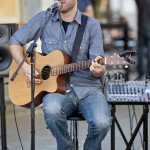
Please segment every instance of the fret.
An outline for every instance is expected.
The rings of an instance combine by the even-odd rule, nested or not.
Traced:
[[[56,74],[58,74],[58,71],[56,66]]]
[[[63,66],[61,67],[60,65],[60,74],[63,74],[64,72]]]
[[[63,67],[60,67],[59,70],[59,74],[63,74],[63,70],[61,68]]]
[[[91,61],[83,61],[79,62],[70,64],[66,64],[62,66],[52,67],[51,70],[51,74],[52,76],[56,75],[63,74],[75,71],[82,69],[85,69],[90,67],[91,63]]]
[[[83,61],[75,63],[68,64],[62,65],[64,66],[51,67],[51,75],[53,76],[63,74],[68,73],[79,70],[89,68],[91,64],[91,61],[89,60],[87,61]],[[102,58],[98,60],[98,63],[102,65],[119,65],[117,64],[123,65],[128,63],[123,59],[125,58],[121,58],[117,56],[111,56],[113,57],[108,57]],[[45,72],[46,74],[48,70],[45,70]]]
[[[85,60],[83,63],[83,69],[85,66]]]
[[[107,60],[105,56],[104,60],[104,64],[107,64]]]
[[[57,70],[57,74],[60,74],[59,67],[59,65],[56,70]]]

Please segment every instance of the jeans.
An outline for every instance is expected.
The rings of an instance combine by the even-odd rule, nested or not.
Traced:
[[[138,34],[138,67],[139,75],[141,76],[145,74],[144,67],[145,69],[144,64],[144,58],[145,60],[144,55],[144,48],[146,48],[147,52],[147,73],[150,78],[150,31],[143,28],[140,28]]]
[[[104,96],[99,89],[95,90],[94,88],[87,94],[86,94],[84,98],[80,99],[78,97],[73,89],[68,93],[67,92],[64,96],[58,93],[48,94],[43,98],[43,110],[46,123],[53,135],[56,139],[57,143],[57,150],[73,150],[73,143],[71,138],[69,135],[67,121],[66,117],[70,115],[75,111],[78,113],[83,115],[88,124],[88,132],[86,140],[86,150],[101,150],[101,143],[104,138],[109,130],[110,128],[112,119],[109,107],[107,102]]]

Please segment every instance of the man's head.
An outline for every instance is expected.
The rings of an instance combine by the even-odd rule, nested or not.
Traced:
[[[61,3],[61,8],[58,10],[62,13],[66,13],[73,10],[74,9],[78,8],[77,7],[78,0],[59,0]],[[56,1],[58,0],[53,0]]]

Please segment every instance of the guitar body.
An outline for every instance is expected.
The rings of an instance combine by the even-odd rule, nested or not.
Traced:
[[[67,77],[67,73],[68,73],[82,69],[90,68],[91,64],[91,60],[83,61],[75,63],[70,63],[71,61],[71,57],[67,54],[62,53],[60,50],[55,50],[45,56],[40,55],[42,54],[36,53],[35,54],[35,67],[39,74],[38,78],[41,80],[41,84],[35,84],[35,92],[34,97],[35,107],[41,104],[43,96],[47,93],[55,93],[53,92],[64,94],[65,92],[65,82]],[[20,70],[14,81],[10,80],[13,74],[16,70],[18,67],[17,63],[13,60],[13,61],[10,68],[9,79],[9,92],[10,100],[11,100],[13,104],[26,107],[30,107],[31,101],[31,83],[26,79],[22,70]],[[98,63],[102,65],[108,65],[112,66],[115,70],[117,65],[120,68],[122,68],[122,65],[126,65],[130,63],[125,60],[125,59],[117,55],[115,56],[107,57],[99,59]]]
[[[43,96],[47,93],[53,93],[55,92],[63,94],[65,93],[65,81],[67,76],[65,74],[63,75],[55,75],[53,76],[50,74],[49,78],[45,80],[42,79],[41,73],[44,66],[51,66],[49,67],[57,66],[61,66],[65,64],[69,64],[70,62],[70,56],[66,54],[63,54],[61,51],[57,50],[52,51],[52,52],[45,56],[40,55],[42,54],[36,53],[35,54],[35,66],[36,70],[40,73],[39,77],[42,81],[42,83],[40,84],[35,84],[35,100],[34,98],[35,103],[35,107],[41,104]],[[27,81],[22,70],[20,70],[14,81],[12,81],[10,80],[13,74],[16,70],[18,66],[14,59],[13,61],[10,68],[9,79],[9,96],[12,103],[19,106],[30,107],[31,101],[31,86],[30,82]]]

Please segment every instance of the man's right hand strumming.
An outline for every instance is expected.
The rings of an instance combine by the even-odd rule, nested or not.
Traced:
[[[30,83],[31,81],[31,65],[26,63],[24,63],[22,67],[23,72],[26,78]],[[41,82],[39,78],[38,80],[39,73],[36,69],[35,71],[35,75],[34,76],[35,82],[36,84],[40,84]]]

